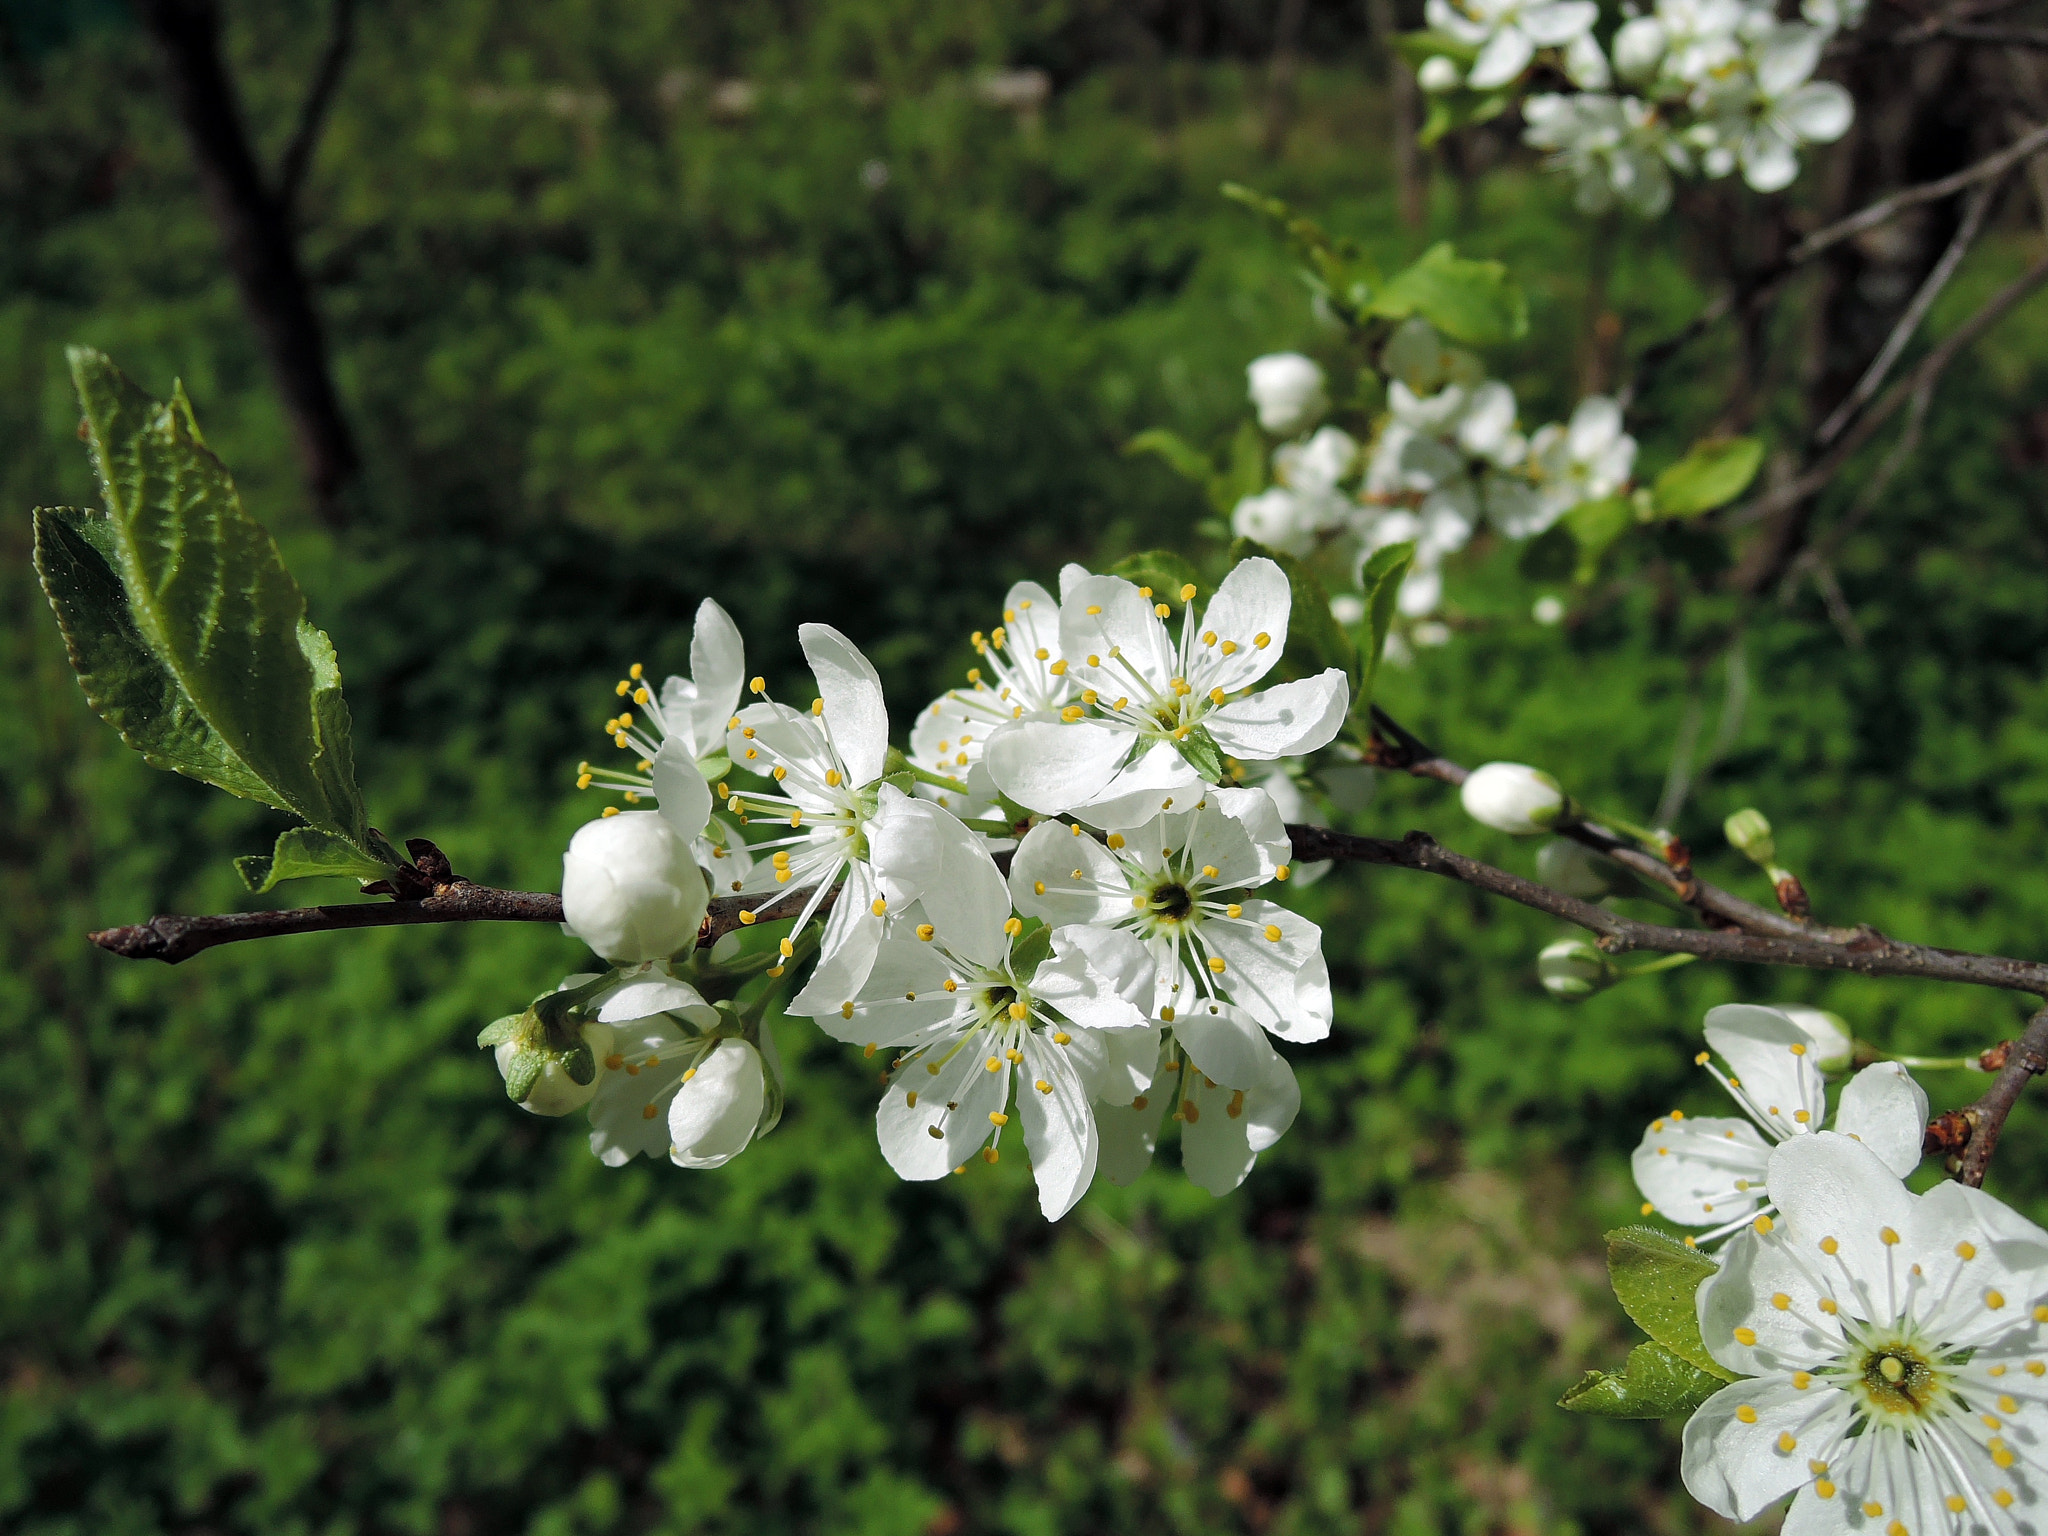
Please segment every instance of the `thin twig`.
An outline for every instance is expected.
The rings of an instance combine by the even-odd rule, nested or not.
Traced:
[[[1878,353],[1848,396],[1842,400],[1815,434],[1815,441],[1822,447],[1832,444],[1862,407],[1881,388],[1892,367],[1976,241],[2001,181],[1994,179],[1979,187],[1969,198],[1963,218],[1951,242],[1918,289]]]
[[[1948,23],[1939,27],[1932,35],[1970,43],[2048,50],[2048,30],[2034,28]]]
[[[1888,221],[1912,206],[1943,199],[1976,183],[2003,174],[2007,169],[2048,146],[2048,125],[2041,126],[2003,150],[1946,177],[1901,190],[1807,237],[1786,256],[1789,265],[1799,265],[1846,239]]]
[[[1980,1188],[2005,1122],[2031,1078],[2048,1070],[2048,1007],[2033,1015],[2018,1042],[2008,1051],[2004,1065],[1987,1091],[1972,1105],[1957,1113],[1967,1127],[1967,1140],[1961,1150],[1958,1178],[1965,1184]]]
[[[294,209],[334,97],[344,73],[354,36],[354,0],[334,0],[330,36],[301,111],[295,132],[280,161],[276,177],[276,197],[289,218]]]

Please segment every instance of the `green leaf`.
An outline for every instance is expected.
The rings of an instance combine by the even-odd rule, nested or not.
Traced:
[[[1331,667],[1339,667],[1354,686],[1360,677],[1357,648],[1331,613],[1328,594],[1321,581],[1300,560],[1242,537],[1233,543],[1228,556],[1231,566],[1254,556],[1270,559],[1280,566],[1290,580],[1291,600],[1284,658],[1288,670],[1297,676],[1313,675]]]
[[[123,718],[111,722],[155,761],[284,810],[371,853],[365,810],[354,780],[347,714],[332,646],[306,619],[304,598],[268,533],[243,509],[227,470],[204,444],[181,388],[167,404],[153,401],[98,352],[73,347],[69,357],[106,503],[106,515],[71,514],[70,529],[95,550],[118,584],[127,618],[111,624],[104,609],[88,616],[75,584],[65,595],[45,584],[69,635],[90,621],[114,637],[72,646],[101,667],[139,646],[154,664],[141,668],[129,654],[127,682],[102,688]]]
[[[1559,525],[1568,530],[1578,548],[1574,579],[1581,584],[1592,581],[1607,550],[1637,523],[1634,506],[1626,498],[1611,497],[1580,503],[1564,514]]]
[[[1463,41],[1447,33],[1429,30],[1397,34],[1392,40],[1396,49],[1412,68],[1418,68],[1431,57],[1442,56],[1452,59],[1463,71],[1477,60],[1478,46]]]
[[[1390,278],[1370,307],[1372,313],[1395,320],[1418,314],[1450,338],[1473,344],[1490,344],[1521,338],[1528,328],[1526,299],[1501,262],[1460,259],[1448,242],[1431,247],[1417,262]]]
[[[1657,475],[1652,491],[1655,511],[1666,518],[1692,516],[1720,507],[1741,494],[1754,478],[1762,462],[1765,447],[1757,437],[1708,438],[1695,443],[1686,456]]]
[[[234,863],[252,892],[267,892],[282,881],[319,876],[341,876],[370,882],[390,873],[390,864],[368,857],[344,838],[310,827],[297,827],[281,832],[271,854],[240,857]]]
[[[1364,563],[1360,579],[1365,605],[1366,644],[1359,656],[1359,671],[1352,707],[1353,716],[1368,718],[1378,668],[1397,609],[1399,589],[1414,563],[1418,546],[1411,540],[1385,546],[1373,552]]]
[[[1514,91],[1507,89],[1480,91],[1457,89],[1451,91],[1429,94],[1426,120],[1418,134],[1417,143],[1427,149],[1453,132],[1487,122],[1501,115],[1514,100]]]
[[[1339,316],[1355,327],[1367,317],[1369,299],[1381,280],[1378,267],[1356,241],[1331,237],[1316,222],[1298,215],[1287,203],[1233,183],[1224,183],[1223,195],[1253,210],[1278,228],[1303,260],[1303,275],[1313,291],[1326,300]]]
[[[1638,1224],[1607,1233],[1609,1274],[1617,1297],[1628,1314],[1651,1338],[1693,1366],[1723,1381],[1736,1379],[1707,1352],[1699,1333],[1695,1296],[1701,1281],[1717,1272],[1712,1260],[1665,1232]]]
[[[1171,551],[1154,549],[1137,553],[1117,562],[1105,573],[1126,579],[1143,588],[1149,588],[1155,600],[1179,603],[1179,591],[1186,585],[1199,585],[1199,572],[1185,558]]]
[[[1227,518],[1242,497],[1257,495],[1266,488],[1268,459],[1265,437],[1253,422],[1247,420],[1241,423],[1231,443],[1228,467],[1213,484],[1212,501],[1217,511]]]
[[[1010,961],[1012,975],[1027,981],[1053,953],[1052,930],[1038,919],[1025,919],[1027,925],[1013,942]]]
[[[1126,456],[1155,455],[1184,478],[1207,490],[1215,477],[1215,469],[1207,456],[1172,431],[1161,427],[1140,432],[1125,445],[1123,452]]]
[[[1689,1415],[1724,1385],[1723,1380],[1699,1369],[1661,1345],[1650,1341],[1631,1350],[1623,1373],[1589,1372],[1559,1400],[1559,1406],[1571,1411],[1615,1418],[1660,1418]]]
[[[1183,758],[1208,783],[1218,782],[1223,776],[1224,763],[1220,747],[1206,728],[1198,725],[1193,728],[1186,737],[1176,740],[1173,744]]]

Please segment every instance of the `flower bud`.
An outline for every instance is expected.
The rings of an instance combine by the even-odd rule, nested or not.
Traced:
[[[1813,1040],[1813,1065],[1823,1072],[1845,1071],[1853,1064],[1854,1040],[1845,1020],[1834,1013],[1803,1005],[1782,1004],[1777,1007]]]
[[[1463,82],[1463,76],[1454,61],[1442,55],[1437,55],[1426,59],[1417,71],[1417,81],[1423,91],[1438,94],[1457,89]]]
[[[565,928],[607,960],[624,965],[666,958],[692,946],[707,907],[708,889],[689,847],[655,812],[628,812],[590,822],[576,832],[564,857],[563,892]]]
[[[1323,371],[1314,361],[1296,352],[1261,356],[1248,365],[1248,392],[1262,428],[1275,436],[1292,437],[1311,427],[1327,408]]]
[[[766,1082],[761,1055],[750,1042],[729,1037],[720,1041],[677,1089],[668,1110],[671,1160],[679,1167],[716,1168],[738,1155],[753,1140],[767,1101]]]
[[[1494,761],[1473,770],[1462,785],[1461,798],[1465,811],[1486,826],[1516,835],[1536,835],[1549,830],[1563,812],[1567,801],[1558,782],[1546,773],[1526,765]]]
[[[1618,978],[1618,972],[1609,959],[1591,941],[1578,937],[1569,937],[1552,942],[1540,952],[1537,961],[1538,977],[1547,992],[1561,1000],[1574,1000],[1588,996],[1613,984]]]
[[[1744,808],[1728,816],[1724,823],[1724,833],[1729,843],[1759,865],[1770,866],[1775,858],[1775,845],[1771,826],[1762,813],[1754,808]]]
[[[597,1064],[612,1051],[614,1032],[608,1024],[579,1018],[570,993],[545,994],[523,1013],[502,1018],[483,1029],[477,1040],[479,1047],[492,1049],[509,1098],[532,1113],[560,1117],[588,1103],[595,1094],[598,1075]]]

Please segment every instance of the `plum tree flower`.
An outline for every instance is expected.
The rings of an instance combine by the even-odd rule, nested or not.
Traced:
[[[1341,668],[1260,690],[1255,685],[1280,659],[1292,598],[1287,577],[1273,561],[1256,557],[1238,563],[1205,606],[1197,606],[1193,585],[1181,588],[1182,629],[1176,645],[1164,621],[1171,609],[1121,577],[1090,575],[1077,566],[1062,574],[1061,654],[1083,692],[1054,719],[1018,719],[1001,726],[989,740],[985,759],[994,782],[1011,800],[1045,815],[1075,812],[1099,827],[1135,826],[1217,781],[1225,754],[1249,762],[1303,754],[1331,742],[1343,722],[1350,692]]]
[[[1261,356],[1247,366],[1248,394],[1263,429],[1276,436],[1292,437],[1312,426],[1328,407],[1322,368],[1311,359],[1292,352]]]
[[[1147,1011],[1175,1032],[1211,1078],[1247,1090],[1263,1082],[1275,1057],[1264,1033],[1298,1043],[1327,1037],[1333,1015],[1329,979],[1317,924],[1250,892],[1269,881],[1290,875],[1288,839],[1271,797],[1263,790],[1211,790],[1185,812],[1164,813],[1126,834],[1111,834],[1105,845],[1056,822],[1042,823],[1026,834],[1013,859],[1009,886],[1018,911],[1056,926],[1091,925],[1127,932],[1144,945],[1154,970]]]
[[[1698,1289],[1697,1310],[1704,1347],[1739,1378],[1703,1403],[1685,1426],[1681,1475],[1692,1496],[1729,1519],[1746,1522],[1796,1492],[1783,1529],[1794,1536],[1827,1532],[1910,1533],[2031,1531],[2039,1478],[2048,1473],[2048,1394],[2043,1393],[2042,1323],[2048,1314],[2048,1235],[1977,1189],[1950,1181],[1918,1197],[1909,1192],[1871,1149],[1844,1135],[1796,1136],[1773,1152],[1768,1175],[1780,1215],[1758,1218],[1728,1245],[1719,1270]]]
[[[655,969],[629,976],[602,997],[597,1016],[612,1036],[609,1050],[600,1058],[595,1095],[590,1104],[591,1149],[607,1166],[620,1167],[637,1155],[668,1156],[678,1167],[720,1167],[751,1143],[764,1116],[770,1072],[759,1049],[748,1040],[720,1034],[723,1018],[692,986]]]
[[[627,964],[666,958],[693,945],[707,906],[707,886],[686,839],[654,811],[631,811],[603,816],[576,831],[564,856],[563,889],[564,928],[609,961]]]
[[[1529,442],[1528,471],[1534,481],[1530,498],[1517,509],[1519,515],[1495,516],[1503,532],[1513,538],[1531,537],[1547,529],[1566,512],[1583,503],[1618,495],[1627,485],[1638,449],[1635,440],[1623,430],[1620,406],[1609,396],[1589,396],[1577,405],[1567,425],[1551,424],[1538,429]]]
[[[728,719],[727,749],[734,767],[772,779],[776,792],[735,792],[721,783],[728,809],[744,821],[766,817],[785,824],[782,835],[753,843],[754,854],[769,853],[769,862],[728,883],[737,895],[770,895],[786,888],[812,890],[795,923],[800,931],[843,880],[824,929],[818,961],[804,990],[791,1004],[793,1012],[812,1013],[835,1007],[856,992],[883,936],[886,913],[914,892],[883,869],[873,855],[878,825],[915,802],[895,785],[882,782],[888,752],[888,720],[880,680],[866,657],[838,630],[817,623],[799,627],[799,638],[818,685],[819,697],[808,712],[766,700],[766,684],[757,677],[749,686],[765,700]],[[974,837],[949,815],[939,823],[921,828],[934,839]],[[743,910],[741,923],[752,923],[757,907]]]
[[[1439,0],[1428,0],[1424,13],[1430,26],[1480,50],[1465,80],[1473,90],[1489,90],[1509,83],[1523,73],[1540,47],[1565,47],[1589,33],[1598,16],[1598,6],[1587,0]]]
[[[1301,1105],[1298,1085],[1289,1064],[1275,1053],[1260,1079],[1244,1087],[1233,1087],[1206,1074],[1179,1040],[1165,1041],[1146,1090],[1124,1105],[1097,1102],[1095,1113],[1100,1141],[1099,1170],[1112,1184],[1130,1185],[1148,1168],[1167,1112],[1180,1125],[1181,1160],[1190,1180],[1213,1195],[1225,1195],[1243,1183],[1261,1153],[1276,1143],[1291,1125]]]
[[[968,821],[992,812],[997,792],[980,764],[988,737],[998,725],[1029,715],[1052,715],[1072,701],[1080,690],[1059,658],[1059,603],[1034,581],[1012,585],[1003,603],[1003,623],[986,634],[976,631],[969,639],[984,664],[967,672],[968,688],[946,691],[919,715],[911,731],[909,760],[930,774],[967,782],[968,794],[923,782],[915,790]]]
[[[619,791],[630,806],[652,795],[664,820],[695,847],[700,862],[715,868],[727,857],[748,863],[746,848],[729,822],[712,816],[713,802],[709,783],[724,773],[726,725],[741,700],[745,676],[744,646],[736,625],[721,606],[707,598],[696,612],[691,645],[691,676],[669,676],[657,695],[646,682],[642,665],[635,663],[614,690],[627,706],[604,724],[617,749],[634,752],[637,761],[630,772],[579,764],[577,787]]]
[[[1690,152],[1654,106],[1636,98],[1593,93],[1570,95],[1548,93],[1531,96],[1523,105],[1524,141],[1533,147],[1553,151],[1547,162],[1551,168],[1571,175],[1576,183],[1575,203],[1582,212],[1598,215],[1619,203],[1646,217],[1655,217],[1670,207],[1673,171],[1688,172],[1694,164]]]
[[[1751,1005],[1724,1005],[1708,1011],[1705,1032],[1708,1045],[1728,1066],[1724,1072],[1705,1051],[1696,1059],[1726,1088],[1746,1117],[1686,1116],[1677,1111],[1653,1121],[1632,1157],[1632,1171],[1650,1209],[1683,1226],[1714,1228],[1696,1240],[1712,1241],[1742,1226],[1776,1197],[1766,1172],[1774,1145],[1820,1131],[1826,1118],[1825,1085],[1816,1061],[1826,1043],[1785,1010]],[[1866,1068],[1842,1087],[1834,1121],[1834,1130],[1868,1145],[1895,1177],[1903,1178],[1918,1166],[1928,1110],[1926,1094],[1897,1062],[1880,1062]]]
[[[1069,1210],[1095,1176],[1098,1143],[1091,1103],[1099,1098],[1128,1103],[1158,1050],[1158,1034],[1135,1001],[1149,986],[1152,968],[1143,947],[1128,935],[1104,929],[1025,930],[993,861],[979,843],[919,843],[910,857],[925,897],[905,911],[897,935],[884,940],[857,995],[817,1019],[830,1035],[874,1052],[893,1049],[889,1085],[877,1113],[878,1140],[891,1168],[908,1181],[936,1180],[978,1153],[993,1163],[1012,1112],[1013,1077],[1022,1076],[1015,1103],[1045,1216],[1054,1220]]]
[[[1714,94],[1724,120],[1717,126],[1724,140],[1735,143],[1734,156],[1748,185],[1758,192],[1780,191],[1795,179],[1799,170],[1798,150],[1806,143],[1832,143],[1846,132],[1854,116],[1854,104],[1846,89],[1833,82],[1810,79],[1829,33],[1800,23],[1774,27],[1754,48],[1753,75],[1746,90]],[[1709,162],[1710,175],[1717,162]]]
[[[1359,453],[1357,441],[1339,427],[1323,426],[1304,442],[1284,443],[1273,452],[1274,484],[1259,494],[1242,497],[1232,512],[1232,531],[1284,553],[1305,557],[1324,536],[1347,525],[1354,506],[1339,490],[1340,482],[1351,472]]]

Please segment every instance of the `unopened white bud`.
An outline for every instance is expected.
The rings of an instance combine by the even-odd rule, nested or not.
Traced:
[[[692,946],[707,907],[708,889],[689,847],[654,811],[627,812],[588,823],[576,832],[564,857],[563,892],[565,928],[606,959],[622,965],[667,958]]]
[[[670,1157],[676,1165],[691,1168],[716,1168],[738,1155],[752,1141],[766,1102],[766,1082],[761,1055],[750,1042],[730,1037],[720,1041],[677,1089],[669,1107]]]
[[[538,1115],[554,1117],[567,1114],[588,1104],[596,1092],[597,1067],[611,1052],[614,1041],[613,1027],[595,1021],[582,1025],[581,1040],[590,1057],[579,1061],[568,1055],[541,1052],[542,1063],[519,1106]],[[498,1043],[493,1054],[497,1065],[509,1085],[520,1068],[520,1058],[536,1048],[517,1039]],[[587,1071],[588,1081],[577,1082],[576,1071]]]
[[[1565,894],[1585,900],[1597,900],[1613,892],[1614,886],[1610,873],[1612,867],[1584,846],[1565,839],[1555,839],[1545,844],[1538,852],[1536,862],[1538,879],[1544,884]]]
[[[1566,803],[1560,784],[1550,775],[1527,765],[1495,761],[1473,770],[1462,785],[1461,798],[1465,811],[1486,826],[1516,835],[1536,835],[1548,831],[1563,811]]]
[[[1262,428],[1275,436],[1292,437],[1311,427],[1327,408],[1323,371],[1312,359],[1297,353],[1262,355],[1247,366],[1248,393]]]
[[[1785,1004],[1777,1008],[1812,1038],[1814,1048],[1813,1065],[1823,1072],[1844,1071],[1853,1064],[1854,1040],[1846,1021],[1834,1013],[1808,1006]]]
[[[1435,94],[1447,92],[1458,88],[1463,82],[1463,77],[1455,62],[1441,54],[1426,59],[1417,71],[1417,80],[1423,91]]]
[[[1611,962],[1589,940],[1573,937],[1558,940],[1545,947],[1538,955],[1537,970],[1540,981],[1548,992],[1561,999],[1579,999],[1613,984],[1617,974]]]

